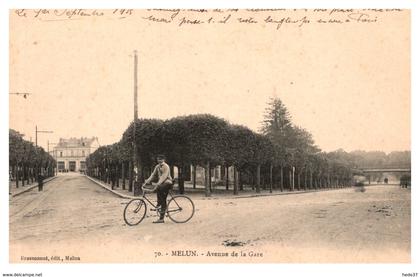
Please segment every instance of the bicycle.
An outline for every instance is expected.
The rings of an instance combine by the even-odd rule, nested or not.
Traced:
[[[152,206],[151,211],[156,211],[158,216],[160,215],[160,209],[151,201],[147,198],[146,194],[154,192],[154,189],[148,189],[143,183],[142,188],[142,197],[133,199],[129,202],[128,202],[124,210],[124,220],[128,226],[133,226],[137,225],[145,218],[147,211],[147,206],[146,201]],[[195,207],[193,202],[188,196],[182,195],[172,195],[172,187],[169,191],[168,196],[169,199],[167,203],[167,207],[165,213],[173,222],[178,223],[185,223],[189,221],[193,216],[195,211]]]

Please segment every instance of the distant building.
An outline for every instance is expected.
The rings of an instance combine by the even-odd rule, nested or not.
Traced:
[[[58,172],[84,172],[86,169],[86,157],[90,154],[94,152],[99,146],[98,138],[96,137],[88,138],[83,137],[79,138],[74,138],[66,139],[60,138],[58,144],[54,147],[54,151],[53,155],[57,162],[57,168]]]

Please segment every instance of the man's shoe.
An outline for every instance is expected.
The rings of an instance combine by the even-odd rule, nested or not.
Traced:
[[[163,219],[159,219],[155,221],[152,222],[155,223],[164,223],[164,220]]]

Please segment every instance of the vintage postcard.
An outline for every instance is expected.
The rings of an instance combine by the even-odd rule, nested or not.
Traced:
[[[14,9],[9,11],[10,32],[9,51],[9,263],[312,263],[412,263],[411,176],[410,10],[404,9]]]

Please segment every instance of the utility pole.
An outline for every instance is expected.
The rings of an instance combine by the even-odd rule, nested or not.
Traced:
[[[54,173],[55,176],[58,171],[58,166],[56,153],[56,149],[54,149],[52,150],[53,154],[54,155],[52,155],[56,163],[55,166],[54,170],[55,172],[54,171],[55,175]],[[47,145],[47,151],[50,155],[49,146],[50,145],[56,145],[59,143],[49,143],[49,139],[47,142],[48,147]]]
[[[140,194],[140,190],[141,174],[141,169],[139,163],[139,161],[137,155],[136,134],[136,125],[138,117],[138,100],[137,93],[138,89],[137,82],[137,65],[138,63],[137,50],[134,50],[134,112],[133,133],[133,165],[135,170],[134,171],[135,175],[134,176],[134,195],[138,195]]]
[[[49,140],[47,140],[47,146],[48,144],[47,148],[47,152],[50,153],[49,149],[49,145],[56,145],[59,143],[49,143]],[[52,150],[53,152],[56,150]]]
[[[37,137],[38,133],[53,133],[53,131],[43,131],[45,130],[41,131],[37,129],[37,124],[36,126],[36,130],[35,143],[36,147],[38,145],[37,142]]]
[[[36,147],[35,148],[36,154],[38,150],[37,147],[38,143],[37,145],[37,137],[38,133],[53,133],[53,131],[49,131],[41,130],[43,131],[38,130],[37,125],[36,126],[36,130],[35,143]],[[37,164],[37,168],[36,171],[38,175],[39,172],[39,167]]]
[[[138,167],[137,151],[136,138],[136,124],[138,117],[138,101],[137,92],[138,88],[137,83],[137,62],[138,64],[137,52],[138,51],[134,50],[134,111],[133,132],[133,163],[134,167]],[[138,178],[138,173],[136,173],[135,179],[137,182]]]
[[[137,120],[138,118],[138,102],[137,92],[138,88],[137,83],[137,69],[138,63],[137,50],[134,50],[134,120]]]

